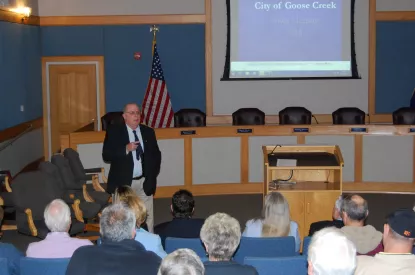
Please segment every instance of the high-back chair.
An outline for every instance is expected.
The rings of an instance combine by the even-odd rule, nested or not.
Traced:
[[[245,258],[244,263],[245,265],[249,265],[253,266],[257,270],[259,275],[287,275],[285,274],[294,275],[307,275],[307,258],[304,256],[293,256],[291,257],[267,258],[249,257]]]
[[[165,250],[168,254],[178,249],[183,248],[187,248],[192,250],[200,257],[206,257],[206,252],[203,244],[200,238],[177,238],[167,237],[165,243]]]
[[[197,109],[181,109],[174,114],[174,123],[175,127],[201,127],[206,126],[206,114],[203,112]]]
[[[106,131],[111,125],[116,125],[125,123],[123,116],[123,112],[121,111],[117,112],[109,112],[104,115],[101,119],[102,131]]]
[[[264,125],[265,123],[265,113],[257,108],[240,108],[232,114],[232,124],[235,125]]]
[[[332,113],[332,116],[333,124],[338,125],[356,125],[365,124],[365,119],[366,115],[365,112],[355,107],[344,107],[338,109]]]
[[[415,125],[415,110],[414,108],[406,107],[402,107],[393,112],[392,116],[394,125]]]
[[[304,237],[303,243],[302,254],[302,255],[307,256],[308,256],[308,248],[310,244],[311,240],[311,237],[310,236]]]
[[[297,254],[295,250],[295,239],[291,236],[286,237],[261,238],[251,237],[242,237],[240,243],[239,247],[234,256],[234,260],[239,263],[243,263],[245,257],[281,257],[296,256]]]
[[[306,125],[311,124],[312,113],[307,109],[303,107],[286,107],[286,108],[280,111],[279,114],[279,124],[282,125],[298,125],[302,124]]]
[[[49,259],[31,258],[23,257],[20,261],[20,275],[65,275],[70,258],[53,259]]]

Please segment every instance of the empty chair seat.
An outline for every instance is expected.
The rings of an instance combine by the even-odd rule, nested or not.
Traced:
[[[233,126],[234,125],[264,125],[265,123],[265,113],[257,108],[242,108],[235,111],[232,115]]]
[[[167,237],[165,243],[165,250],[168,254],[178,249],[183,248],[187,248],[192,250],[200,257],[206,257],[206,252],[203,244],[200,238],[177,238]]]
[[[311,124],[311,120],[312,114],[309,110],[303,107],[286,107],[286,108],[280,111],[279,114],[279,123],[282,125],[296,125],[305,124],[303,125]]]
[[[365,124],[365,119],[366,115],[363,111],[358,108],[354,107],[344,107],[338,109],[332,113],[333,124],[353,125],[354,124]]]
[[[175,127],[201,127],[206,126],[206,114],[203,112],[197,109],[182,109],[180,110],[174,114],[174,123]]]
[[[57,259],[49,259],[31,258],[23,257],[20,261],[20,275],[65,275],[70,258]]]
[[[393,112],[393,124],[396,125],[415,125],[415,110],[414,108],[406,107],[402,107]]]

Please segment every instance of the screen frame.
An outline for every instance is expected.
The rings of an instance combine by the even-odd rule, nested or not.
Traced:
[[[321,77],[273,77],[265,78],[261,77],[255,78],[230,78],[231,56],[230,52],[231,46],[231,0],[226,0],[227,12],[227,40],[225,61],[224,72],[221,81],[239,81],[278,80],[328,80],[351,79],[362,79],[358,72],[355,44],[355,31],[354,27],[355,3],[356,0],[351,0],[351,26],[350,30],[351,38],[351,70],[352,76]]]

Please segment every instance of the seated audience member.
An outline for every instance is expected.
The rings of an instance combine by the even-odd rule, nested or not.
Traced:
[[[314,233],[324,228],[331,227],[341,228],[345,225],[344,224],[341,217],[341,207],[343,199],[340,195],[338,199],[337,199],[333,208],[332,216],[333,220],[321,221],[313,223],[310,226],[309,232],[309,236],[313,236]]]
[[[368,202],[358,195],[350,195],[343,200],[342,207],[342,218],[345,226],[341,228],[342,232],[353,242],[356,247],[358,254],[372,256],[379,252],[383,251],[382,238],[382,233],[378,231],[371,225],[364,225],[369,212],[368,209]]]
[[[356,275],[384,274],[385,275],[411,275],[415,274],[415,257],[412,253],[415,237],[415,212],[410,209],[401,209],[391,214],[387,219],[387,221],[384,227],[383,237],[384,251],[377,254],[373,257],[365,256],[357,256],[357,263]]]
[[[119,201],[123,198],[130,196],[137,196],[136,192],[129,186],[125,185],[125,186],[118,187],[115,191],[113,195],[113,202],[118,201]],[[148,231],[148,229],[147,225],[144,220],[144,222],[141,224],[141,228],[147,231]]]
[[[203,264],[197,254],[193,250],[187,249],[178,249],[170,254],[165,258],[163,260],[159,269],[158,275],[205,275],[205,269]]]
[[[8,270],[7,274],[12,275],[19,275],[20,273],[20,259],[25,256],[15,247],[11,244],[5,243],[0,243],[0,258],[8,259],[7,260]]]
[[[266,196],[261,218],[250,220],[246,223],[246,227],[243,233],[243,236],[248,237],[276,237],[293,236],[295,240],[296,251],[298,252],[300,249],[301,240],[299,235],[298,226],[296,222],[290,220],[290,214],[288,202],[282,194],[277,192],[272,192]]]
[[[127,207],[122,204],[118,203],[109,206],[104,209],[100,221],[100,230],[102,238],[102,244],[97,246],[88,246],[82,247],[75,251],[69,263],[66,274],[67,275],[113,274],[133,275],[156,275],[161,262],[161,259],[154,253],[146,250],[142,244],[134,240],[136,220],[133,212]]]
[[[31,243],[26,252],[26,256],[33,258],[70,258],[76,249],[83,246],[89,246],[93,244],[88,240],[73,238],[72,239],[68,233],[71,225],[71,215],[69,207],[63,200],[55,199],[45,207],[44,218],[46,226],[51,232],[47,234],[46,238],[42,241]]]
[[[315,233],[311,240],[308,250],[308,275],[353,275],[356,268],[356,249],[353,243],[337,228],[332,227],[323,229]]]
[[[242,265],[233,261],[232,262],[232,257],[239,245],[241,236],[241,231],[239,222],[234,218],[224,213],[217,213],[207,218],[201,230],[200,237],[204,245],[210,261],[204,263],[205,267],[205,274],[208,275],[230,275],[234,274],[241,275],[253,275],[258,274],[254,267],[246,265]]]
[[[159,236],[155,234],[148,232],[140,227],[144,222],[147,216],[147,213],[145,205],[139,197],[135,193],[127,196],[117,195],[114,203],[124,203],[134,212],[136,219],[136,231],[135,240],[139,242],[144,246],[147,251],[152,251],[158,255],[159,257],[164,258],[167,254],[164,250]],[[132,189],[127,186],[123,189]],[[117,188],[116,193],[117,193]]]
[[[179,190],[172,196],[171,211],[173,217],[172,221],[163,223],[158,225],[154,228],[154,232],[160,236],[162,240],[163,246],[167,237],[185,238],[199,238],[204,219],[200,219],[192,218],[194,212],[195,206],[195,201],[193,197],[192,193],[186,190]]]

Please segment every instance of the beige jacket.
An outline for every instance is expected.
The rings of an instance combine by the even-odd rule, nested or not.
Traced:
[[[355,275],[407,275],[415,275],[415,255],[411,254],[399,254],[377,253],[374,257],[366,256],[357,256],[357,268],[355,272]]]
[[[382,239],[382,233],[378,231],[371,225],[367,225],[362,227],[349,226],[345,226],[340,229],[346,235],[349,240],[353,242],[356,247],[358,254],[366,254],[374,249],[381,243]]]

